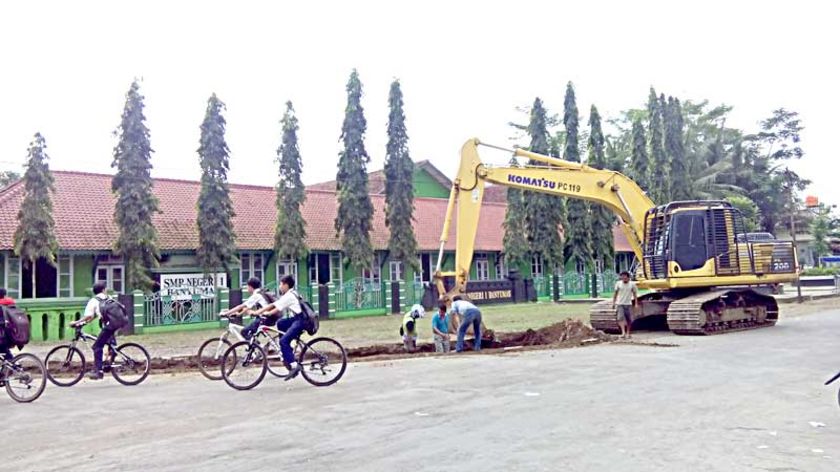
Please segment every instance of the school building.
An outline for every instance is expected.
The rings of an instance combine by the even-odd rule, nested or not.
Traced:
[[[400,281],[400,304],[409,305],[422,298],[424,287],[432,281],[451,181],[428,161],[416,162],[414,176],[415,200],[414,227],[419,249],[419,272],[404,262],[390,259],[387,250],[389,233],[385,223],[385,184],[383,171],[371,172],[369,181],[374,213],[371,240],[376,251],[376,263],[359,274],[342,263],[341,245],[333,225],[337,209],[334,181],[308,186],[302,211],[306,224],[308,257],[295,260],[273,252],[276,215],[274,187],[232,184],[230,188],[235,214],[233,219],[239,264],[230,275],[216,274],[216,283],[238,290],[249,277],[258,277],[271,289],[283,274],[295,275],[302,292],[311,296],[323,285],[329,288],[330,313],[370,314],[387,312],[390,282]],[[15,299],[77,299],[87,296],[93,282],[104,281],[113,292],[125,292],[125,262],[111,251],[119,232],[113,220],[115,198],[111,191],[111,175],[54,170],[53,214],[59,249],[56,267],[40,260],[36,265],[34,283],[31,270],[13,253],[13,237],[24,192],[23,182],[18,181],[0,192],[0,211],[8,216],[0,221],[0,284]],[[156,178],[153,187],[161,212],[154,217],[161,257],[160,266],[152,271],[161,288],[157,294],[145,296],[147,326],[197,319],[209,321],[209,313],[197,313],[196,308],[162,309],[151,319],[153,307],[183,298],[189,304],[212,293],[213,287],[200,287],[202,275],[195,256],[198,240],[196,203],[200,188],[199,181]],[[477,234],[470,280],[489,280],[503,278],[509,273],[502,256],[503,223],[506,209],[504,187],[488,187]],[[620,231],[614,231],[617,252],[616,269],[624,269],[632,260],[629,245]],[[525,277],[539,279],[548,276],[547,269],[539,258],[533,258],[531,265],[519,268]],[[444,269],[451,269],[454,261],[455,237],[453,224],[443,263]]]

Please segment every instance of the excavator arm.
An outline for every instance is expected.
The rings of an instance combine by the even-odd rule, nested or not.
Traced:
[[[477,139],[470,139],[462,146],[460,166],[452,187],[447,208],[435,274],[439,294],[447,293],[444,287],[444,277],[455,277],[455,285],[447,294],[447,301],[457,294],[464,294],[471,264],[484,190],[487,183],[554,195],[591,201],[603,205],[619,217],[621,226],[637,258],[642,261],[642,243],[644,239],[644,220],[646,212],[655,205],[634,181],[615,171],[596,169],[580,163],[576,163],[519,149],[510,150],[484,144]],[[479,145],[512,152],[515,156],[530,159],[547,165],[545,166],[515,167],[495,167],[485,165],[480,159],[478,152]],[[455,269],[448,272],[442,271],[444,248],[448,239],[451,223],[457,211]]]

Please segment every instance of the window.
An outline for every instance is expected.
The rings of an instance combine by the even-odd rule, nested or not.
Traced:
[[[403,275],[404,269],[402,261],[392,261],[389,263],[390,281],[403,281]]]
[[[383,257],[383,253],[377,253],[375,256],[373,266],[370,268],[363,270],[362,275],[365,283],[372,284],[379,284],[381,281],[381,269]]]
[[[104,282],[109,290],[118,293],[123,293],[124,289],[124,266],[120,265],[98,265],[96,271],[96,278],[95,282]]]
[[[436,262],[435,255],[428,253],[423,253],[419,255],[420,266],[421,270],[414,273],[415,282],[432,282],[433,277],[436,266]]]
[[[543,274],[543,260],[541,254],[534,254],[532,257],[532,262],[531,266],[532,272],[532,277],[541,277]]]
[[[278,261],[277,266],[277,275],[276,279],[279,286],[280,279],[286,275],[291,275],[297,282],[298,276],[298,266],[296,261],[287,259]]]
[[[575,258],[575,269],[577,273],[582,274],[587,272],[587,270],[586,265],[584,261],[578,258]]]
[[[64,256],[59,255],[57,259],[57,265],[58,273],[56,290],[59,298],[73,296],[73,270],[74,260],[72,255]]]
[[[244,286],[251,277],[256,277],[262,282],[264,279],[264,255],[261,253],[240,253],[240,285]]]
[[[5,255],[5,286],[8,296],[12,298],[20,298],[21,266],[20,258],[9,255]]]
[[[330,283],[341,285],[342,276],[341,253],[311,253],[309,259],[310,282],[324,285]]]
[[[496,259],[495,263],[496,279],[502,279],[506,278],[509,274],[508,269],[505,263],[505,255],[502,253],[498,253]]]
[[[490,279],[489,270],[489,262],[487,254],[483,253],[476,253],[475,257],[476,279],[481,281]]]

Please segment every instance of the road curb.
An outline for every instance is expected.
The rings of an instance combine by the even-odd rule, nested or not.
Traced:
[[[828,294],[812,294],[808,295],[802,294],[802,301],[804,302],[813,301],[832,298],[836,298],[840,297],[840,293],[830,293]],[[777,302],[781,304],[788,304],[797,303],[798,301],[797,296],[792,296],[794,297],[776,298]]]

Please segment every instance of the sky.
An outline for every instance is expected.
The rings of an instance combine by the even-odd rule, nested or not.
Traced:
[[[293,101],[300,124],[299,139],[306,184],[335,179],[349,73],[357,67],[364,86],[363,105],[368,124],[366,142],[372,171],[384,166],[389,84],[398,77],[403,90],[411,156],[416,160],[428,159],[448,175],[454,175],[461,143],[474,136],[493,144],[510,145],[510,121],[523,120],[516,107],[528,106],[539,95],[551,110],[561,112],[566,82],[574,82],[583,124],[593,102],[608,119],[626,108],[643,106],[650,85],[667,95],[734,106],[728,125],[752,131],[773,109],[784,107],[801,113],[805,157],[792,167],[815,182],[807,192],[825,202],[840,204],[840,161],[833,137],[840,98],[838,6],[832,2],[725,1],[507,2],[434,1],[412,2],[337,1],[281,2],[154,1],[2,2],[0,15],[0,170],[21,170],[28,144],[37,130],[46,137],[52,169],[109,173],[125,93],[134,78],[140,80],[154,152],[152,159],[155,177],[197,179],[199,129],[209,96],[214,92],[226,103],[227,141],[231,151],[230,182],[273,186],[277,173],[274,161],[281,134],[280,122],[287,99]],[[508,157],[488,152],[484,160],[503,164]]]

